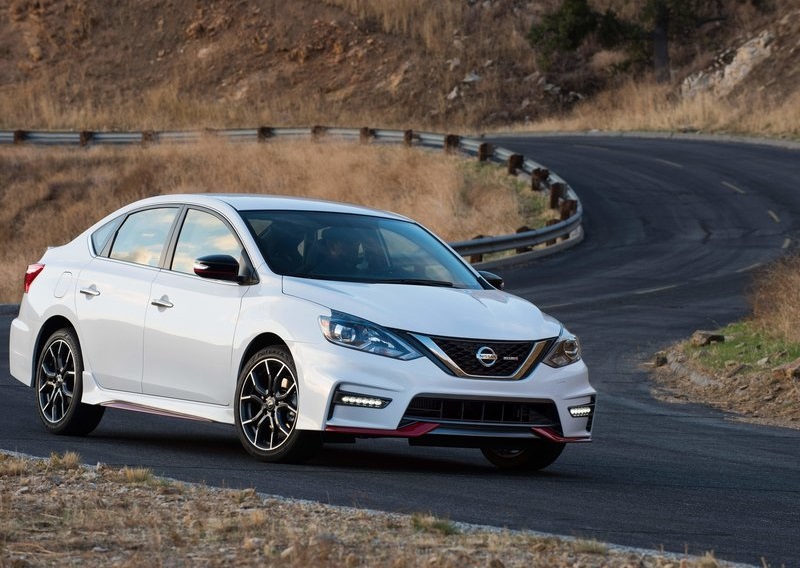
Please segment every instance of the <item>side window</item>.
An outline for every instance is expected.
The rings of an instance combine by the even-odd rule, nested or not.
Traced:
[[[105,224],[94,232],[91,237],[92,246],[95,254],[101,254],[106,245],[120,223],[121,219],[117,218]]]
[[[200,257],[217,254],[228,255],[239,261],[244,252],[238,240],[226,224],[216,216],[202,211],[192,209],[187,212],[177,243],[171,268],[174,271],[192,274],[195,260]]]
[[[112,258],[155,267],[159,265],[159,261],[171,227],[178,212],[176,207],[143,210],[129,215],[118,230],[109,255]]]

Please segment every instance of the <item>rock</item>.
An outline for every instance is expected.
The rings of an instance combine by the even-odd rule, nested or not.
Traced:
[[[660,351],[655,354],[655,367],[661,367],[665,366],[668,362],[667,355],[665,351]]]
[[[708,331],[698,330],[694,332],[691,338],[691,344],[695,346],[706,346],[715,343],[721,343],[725,341],[724,335]]]
[[[773,33],[765,31],[758,36],[751,39],[736,49],[727,50],[718,56],[710,68],[691,75],[684,80],[681,86],[682,95],[686,98],[692,98],[701,93],[710,93],[719,98],[726,96],[736,88],[755,67],[770,57],[772,53]]]
[[[772,376],[776,379],[800,379],[800,357],[798,359],[792,362],[776,367],[772,369]]]

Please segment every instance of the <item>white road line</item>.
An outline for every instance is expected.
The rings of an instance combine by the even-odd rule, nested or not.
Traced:
[[[743,195],[747,193],[746,191],[736,186],[735,185],[725,181],[724,182],[723,180],[722,185],[729,188],[738,193]]]
[[[682,165],[677,163],[662,159],[656,158],[654,158],[654,160],[676,168],[682,169],[685,167]]]
[[[782,246],[782,249],[788,249],[792,242],[793,241],[789,238],[785,238],[784,242]]]
[[[768,213],[776,223],[780,223],[781,221],[778,215],[773,211],[772,210],[768,210]]]
[[[677,283],[672,285],[670,285],[654,288],[646,289],[634,291],[632,294],[641,295],[659,292],[676,288],[678,287]]]
[[[763,264],[759,263],[755,263],[755,264],[745,267],[736,271],[736,273],[739,273],[748,272],[760,267]]]
[[[605,148],[607,147],[593,145],[585,144],[574,144],[573,147],[578,148],[593,149],[597,149],[606,151],[610,151],[610,148]]]
[[[575,304],[574,302],[570,302],[568,303],[556,304],[550,305],[546,305],[541,306],[539,307],[543,310],[547,310],[559,308],[567,307],[571,306]]]

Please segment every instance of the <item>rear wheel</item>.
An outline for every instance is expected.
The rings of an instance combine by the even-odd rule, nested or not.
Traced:
[[[296,428],[299,410],[299,395],[297,378],[293,361],[287,350],[281,347],[271,347],[260,350],[246,364],[238,380],[236,392],[236,429],[241,442],[249,453],[260,460],[269,462],[288,461],[302,461],[312,456],[320,445],[321,437],[318,432],[301,431]]]
[[[482,448],[481,450],[485,458],[498,468],[506,470],[527,470],[534,471],[543,469],[554,463],[563,451],[565,444],[545,441],[538,441],[533,445],[524,449],[518,449],[514,450],[494,448]]]
[[[86,435],[95,429],[102,418],[105,408],[101,406],[82,404],[82,380],[83,366],[80,348],[75,332],[68,327],[57,331],[48,338],[38,358],[34,383],[37,395],[37,408],[40,419],[46,428],[54,434],[73,435]]]

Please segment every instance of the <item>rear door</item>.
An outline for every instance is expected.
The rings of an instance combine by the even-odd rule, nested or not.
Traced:
[[[151,284],[159,272],[159,265],[173,224],[179,211],[179,207],[156,207],[135,212],[127,216],[113,235],[109,245],[100,244],[107,250],[101,251],[79,275],[76,307],[80,324],[79,332],[84,360],[100,386],[105,389],[133,392],[141,392],[141,384],[143,353],[143,331],[146,308],[149,304]]]

